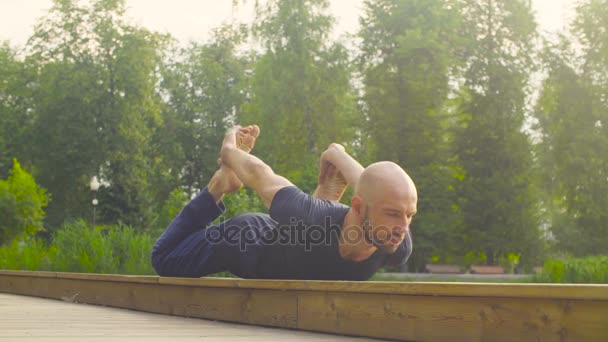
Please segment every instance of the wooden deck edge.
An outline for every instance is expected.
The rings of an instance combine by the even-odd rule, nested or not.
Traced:
[[[155,277],[0,271],[0,292],[49,298],[165,314],[285,328],[359,336],[405,340],[436,340],[469,341],[473,340],[516,341],[556,340],[563,341],[608,341],[608,286],[570,285],[566,287],[539,285],[497,287],[493,284],[432,284],[417,283],[335,282],[259,281],[235,279],[176,279]],[[497,289],[507,289],[509,295],[497,296]],[[456,290],[448,291],[450,287],[444,285],[456,285]],[[542,288],[547,296],[539,295]],[[517,290],[522,292],[523,296],[517,296]],[[401,286],[407,290],[397,290]]]
[[[303,291],[346,292],[359,293],[428,296],[458,296],[510,298],[574,299],[583,300],[608,300],[608,285],[600,284],[522,284],[479,283],[400,282],[368,281],[364,282],[342,281],[312,281],[290,280],[256,280],[236,278],[170,278],[154,276],[142,276],[120,275],[73,273],[20,271],[0,270],[0,276],[5,275],[28,277],[54,277],[64,279],[78,279],[100,281],[139,283],[156,283],[166,285],[177,285],[193,287],[215,287],[228,288]]]

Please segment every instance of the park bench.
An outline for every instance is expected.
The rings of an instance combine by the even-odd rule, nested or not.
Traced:
[[[470,273],[473,274],[505,274],[504,269],[503,267],[499,266],[490,265],[476,266],[474,265],[470,267]]]
[[[438,264],[427,264],[425,267],[425,272],[427,273],[442,274],[459,274],[463,273],[463,272],[460,266],[456,265]]]

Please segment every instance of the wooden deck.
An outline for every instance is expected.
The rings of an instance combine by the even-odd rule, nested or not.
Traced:
[[[144,341],[148,342],[163,341],[198,342],[259,341],[269,342],[276,341],[327,341],[381,341],[367,338],[356,338],[281,329],[266,328],[248,325],[163,315],[90,305],[70,303],[56,300],[29,297],[0,293],[0,342],[17,341],[57,342],[62,341]]]
[[[411,341],[575,341],[608,341],[608,285],[534,284],[499,284],[301,281],[287,280],[256,280],[207,278],[195,279],[44,272],[0,271],[0,293],[42,297],[161,314],[248,324],[247,329],[263,326],[350,336]],[[0,337],[4,322],[0,316]],[[152,336],[160,330],[151,328]]]

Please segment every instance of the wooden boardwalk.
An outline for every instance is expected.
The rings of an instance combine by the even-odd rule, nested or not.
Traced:
[[[2,308],[0,299],[0,342],[7,332],[24,336],[58,336],[57,341],[71,340],[60,334],[75,333],[67,337],[80,341],[79,334],[90,334],[91,340],[123,340],[127,337],[150,340],[183,338],[187,340],[282,340],[290,341],[306,338],[321,340],[352,340],[351,336],[409,341],[517,341],[593,341],[608,342],[608,285],[576,284],[498,284],[315,281],[202,278],[198,279],[46,272],[0,271],[0,293],[50,298],[157,314],[151,316],[126,311],[133,320],[122,317],[125,311],[106,311],[98,317],[84,313],[76,313],[66,319],[59,314],[77,309],[71,305],[43,310],[28,309],[24,303]],[[187,327],[177,326],[190,319],[165,317],[171,323],[154,323],[140,327],[149,317],[164,317],[159,314],[203,319],[207,321],[194,321]],[[318,334],[300,335],[293,330],[268,330],[260,326],[314,332]],[[218,328],[208,320],[229,322],[220,324],[237,330]],[[22,317],[17,329],[6,326],[7,322],[16,323],[15,317]],[[275,337],[271,334],[288,334]]]
[[[54,300],[0,293],[0,342],[17,341],[57,342],[62,341],[144,341],[148,342],[163,341],[178,341],[182,342],[197,341],[207,342],[250,341],[262,341],[266,342],[279,341],[327,341],[382,341],[376,339],[347,337],[282,329],[266,328],[248,325],[163,315],[83,304],[77,304]]]

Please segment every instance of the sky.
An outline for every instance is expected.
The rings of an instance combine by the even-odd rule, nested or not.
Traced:
[[[134,22],[152,30],[171,34],[184,45],[191,41],[203,41],[209,38],[211,30],[230,18],[242,21],[252,20],[253,12],[253,4],[255,0],[239,1],[247,4],[239,6],[239,10],[234,11],[231,0],[127,0],[127,15]],[[0,0],[0,41],[8,40],[12,46],[23,46],[33,31],[33,26],[39,18],[45,15],[52,5],[52,0]],[[575,0],[532,0],[533,7],[541,30],[547,32],[555,32],[564,29],[568,21],[573,17]],[[331,13],[337,20],[334,36],[339,36],[345,33],[355,33],[358,28],[358,19],[361,12],[363,0],[330,0]]]

